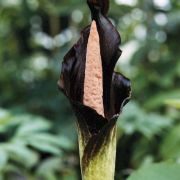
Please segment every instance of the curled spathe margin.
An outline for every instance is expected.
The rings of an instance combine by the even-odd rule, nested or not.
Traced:
[[[90,32],[90,25],[83,29],[79,40],[70,50],[65,56],[62,65],[62,69],[59,82],[58,83],[59,87],[69,99],[72,105],[77,117],[77,123],[79,135],[80,151],[82,170],[84,173],[86,168],[92,159],[96,157],[104,148],[105,150],[108,143],[111,143],[112,139],[115,141],[115,128],[117,119],[122,110],[123,106],[129,101],[131,94],[131,85],[129,80],[121,74],[114,72],[115,65],[121,54],[121,50],[119,48],[121,41],[120,35],[112,24],[106,16],[109,8],[109,1],[105,0],[87,0],[89,6],[92,14],[92,18],[96,23],[100,41],[100,50],[102,63],[103,79],[103,95],[104,117],[96,112],[97,111],[83,104],[84,83],[85,73],[86,56],[88,39]]]

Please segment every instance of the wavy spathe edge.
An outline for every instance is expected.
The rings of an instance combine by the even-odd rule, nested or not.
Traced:
[[[87,45],[90,29],[90,25],[84,28],[78,41],[70,50],[66,55],[62,64],[62,71],[58,85],[59,87],[69,99],[77,117],[77,123],[79,138],[80,149],[81,165],[83,173],[91,174],[90,172],[92,163],[98,164],[98,161],[102,161],[100,157],[103,159],[106,154],[112,151],[114,157],[115,155],[115,147],[116,123],[124,105],[128,102],[131,96],[131,85],[130,80],[121,74],[114,71],[114,67],[122,52],[119,48],[121,41],[120,35],[110,21],[106,16],[109,6],[109,1],[97,0],[87,0],[91,11],[92,17],[96,22],[100,40],[100,48],[103,73],[103,101],[105,117],[101,116],[93,109],[83,104],[84,82],[86,57]],[[108,163],[104,161],[103,163]]]

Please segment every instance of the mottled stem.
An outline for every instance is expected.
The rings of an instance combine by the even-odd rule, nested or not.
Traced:
[[[82,179],[85,180],[114,180],[115,167],[116,147],[116,126],[114,126],[114,127],[108,135],[108,137],[106,137],[106,143],[102,144],[102,145],[99,150],[95,156],[91,157],[87,160],[85,162],[84,157],[85,155],[86,157],[85,151],[85,147],[82,139],[83,139],[80,132],[79,135],[79,143],[80,159],[81,167]]]

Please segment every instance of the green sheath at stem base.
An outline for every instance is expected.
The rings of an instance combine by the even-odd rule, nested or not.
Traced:
[[[84,156],[86,156],[85,144],[83,142],[82,137],[80,132],[79,135],[79,143],[80,159],[82,176],[82,180],[114,180],[115,165],[116,149],[116,126],[114,126],[109,134],[105,134],[106,137],[104,138],[106,139],[103,144],[99,147],[98,152],[94,155],[89,155],[87,159],[85,160],[84,161]],[[87,152],[93,154],[93,148],[91,149]]]

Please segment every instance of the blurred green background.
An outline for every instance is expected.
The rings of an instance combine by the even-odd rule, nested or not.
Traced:
[[[74,116],[68,101],[58,90],[57,81],[59,77],[62,59],[69,48],[76,42],[83,27],[90,23],[90,14],[85,0],[0,0],[0,180],[81,180],[78,153],[77,136]],[[124,180],[132,172],[147,164],[167,161],[180,162],[180,115],[178,98],[180,100],[180,1],[174,0],[111,0],[111,5],[109,16],[121,34],[122,42],[121,48],[123,53],[116,66],[116,71],[121,72],[131,79],[133,92],[131,101],[125,108],[118,122],[118,142],[115,180]]]

